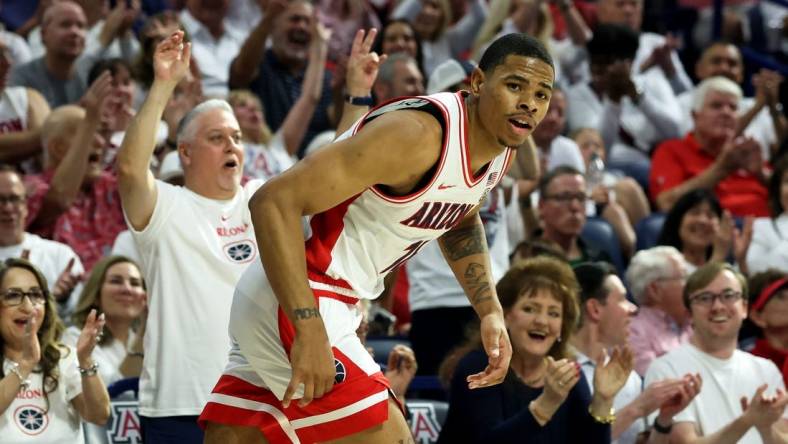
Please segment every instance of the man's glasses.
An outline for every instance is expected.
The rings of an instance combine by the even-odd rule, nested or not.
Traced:
[[[584,193],[560,193],[558,194],[545,195],[544,198],[549,200],[553,200],[562,204],[569,204],[573,201],[577,201],[581,204],[585,204],[589,197]]]
[[[2,301],[5,306],[17,306],[22,304],[24,297],[27,297],[33,305],[44,305],[46,301],[46,296],[42,290],[37,288],[34,288],[26,292],[18,289],[9,289],[2,293]]]
[[[26,200],[24,196],[16,195],[0,195],[0,205],[4,205],[9,203],[13,205],[18,205]]]
[[[708,308],[712,306],[715,300],[719,299],[719,301],[725,305],[732,305],[741,299],[743,292],[730,290],[726,290],[720,293],[715,293],[707,291],[699,293],[689,299],[690,303]]]

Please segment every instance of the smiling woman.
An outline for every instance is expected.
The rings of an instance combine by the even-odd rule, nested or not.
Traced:
[[[450,382],[451,405],[439,442],[446,443],[485,442],[584,443],[610,443],[611,409],[601,399],[593,398],[576,362],[571,359],[567,346],[578,321],[578,285],[571,268],[563,261],[547,257],[537,257],[514,265],[498,283],[497,288],[513,350],[509,371],[503,383],[492,387],[468,389],[466,377],[479,371],[487,364],[478,335],[449,356],[441,368],[441,375],[445,382]]]

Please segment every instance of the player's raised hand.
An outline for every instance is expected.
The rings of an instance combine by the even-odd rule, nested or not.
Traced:
[[[509,338],[502,315],[499,313],[491,313],[481,317],[481,337],[485,351],[488,356],[488,364],[484,371],[473,375],[469,375],[466,380],[469,384],[469,388],[473,389],[487,387],[501,383],[507,374],[512,353],[512,350]]]
[[[318,316],[311,319],[299,321],[312,325],[302,325],[296,332],[295,338],[290,353],[290,359],[292,370],[291,380],[285,392],[282,402],[284,407],[288,407],[299,387],[303,383],[303,394],[299,402],[299,407],[304,407],[314,399],[319,398],[330,391],[334,383],[336,372],[332,350],[322,321]],[[317,308],[304,309],[317,312]]]
[[[184,35],[183,31],[178,30],[158,44],[155,51],[153,59],[155,77],[155,81],[166,82],[175,86],[189,71],[191,44],[183,41]]]
[[[374,27],[367,32],[362,29],[358,30],[353,41],[349,59],[348,57],[346,72],[346,86],[348,93],[353,96],[365,96],[369,94],[378,74],[379,67],[386,59],[387,55],[379,55],[371,49],[378,31]]]

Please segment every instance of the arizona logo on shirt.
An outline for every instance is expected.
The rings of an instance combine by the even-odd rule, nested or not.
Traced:
[[[46,429],[49,423],[49,419],[47,414],[41,407],[34,405],[22,405],[15,410],[13,416],[16,424],[23,433],[32,436],[38,435]]]
[[[111,403],[112,411],[112,420],[111,429],[107,431],[107,437],[110,443],[115,444],[138,444],[142,442],[141,430],[138,412],[138,401],[118,401]]]
[[[230,261],[237,263],[243,263],[250,262],[256,257],[256,247],[253,241],[247,239],[226,244],[223,248],[224,253]]]

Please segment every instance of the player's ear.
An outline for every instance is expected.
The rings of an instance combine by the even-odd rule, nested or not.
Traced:
[[[476,67],[471,74],[470,83],[470,88],[471,92],[475,95],[479,94],[481,88],[485,81],[485,73],[478,67]]]

